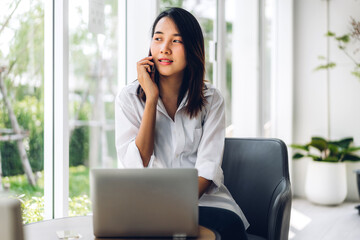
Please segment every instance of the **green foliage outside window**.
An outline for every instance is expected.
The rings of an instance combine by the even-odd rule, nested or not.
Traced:
[[[4,177],[3,180],[4,186],[9,186],[9,194],[15,198],[19,199],[21,202],[23,222],[25,224],[43,220],[44,216],[44,200],[43,193],[44,189],[43,180],[43,171],[37,175],[39,177],[37,186],[33,187],[28,184],[25,175],[19,175],[8,177]],[[91,203],[89,195],[89,169],[83,166],[76,167],[70,167],[70,183],[69,190],[70,194],[69,199],[69,216],[81,216],[89,214],[91,211]]]
[[[28,95],[13,103],[15,114],[21,127],[27,131],[29,135],[24,140],[26,149],[30,163],[34,172],[43,170],[43,107],[43,103],[36,98],[36,96],[30,96]],[[0,142],[0,149],[2,156],[2,167],[4,176],[11,176],[24,173],[22,167],[20,158],[15,140],[12,142]],[[0,112],[0,128],[11,128],[10,120],[5,110]]]
[[[43,2],[39,0],[31,1],[31,11],[26,11],[19,15],[14,15],[10,20],[7,27],[13,29],[14,36],[8,45],[8,52],[0,49],[0,62],[5,65],[7,74],[4,77],[5,84],[8,90],[8,96],[11,102],[15,114],[20,126],[29,135],[24,140],[26,150],[33,172],[42,171],[44,160],[44,111],[43,107],[44,57],[44,15]],[[70,137],[70,166],[84,165],[88,158],[89,142],[89,128],[85,126],[83,127],[75,128]],[[24,173],[21,163],[16,141],[6,142],[0,142],[0,151],[2,163],[2,172],[3,176],[12,176]],[[0,129],[12,129],[7,110],[4,103],[3,98],[0,93]],[[90,107],[87,106],[82,108],[79,114],[79,120],[88,120],[90,113]],[[85,31],[79,31],[72,39],[73,45],[86,39],[86,35],[80,35]],[[77,70],[79,75],[84,74],[84,69],[88,69],[88,67],[80,64]],[[19,10],[26,1],[19,2],[19,7],[15,12]],[[9,5],[9,9],[14,9],[14,3]],[[83,55],[79,60],[86,59]],[[0,19],[0,23],[6,20]],[[75,106],[69,108],[75,108]]]
[[[0,67],[5,67],[5,71],[1,73],[7,92],[7,96],[0,95],[0,135],[5,131],[11,131],[12,127],[6,105],[3,98],[7,97],[11,104],[13,111],[22,131],[27,135],[23,140],[26,153],[33,171],[37,180],[35,186],[29,185],[22,166],[16,141],[0,141],[0,149],[2,178],[0,183],[7,194],[18,199],[22,202],[23,217],[24,223],[36,222],[43,219],[44,207],[44,187],[43,183],[44,155],[44,45],[44,0],[12,0],[7,1],[1,1],[0,6],[4,14],[0,16]],[[89,157],[89,126],[80,126],[73,129],[70,136],[70,150],[69,158],[70,166],[79,166],[70,168],[70,182],[69,215],[87,215],[91,210],[89,194],[88,168],[84,167]],[[89,56],[79,55],[84,50],[79,46],[77,61],[75,65],[76,75],[81,76],[88,75],[89,63]],[[88,121],[91,116],[91,108],[90,103],[86,103],[78,112],[78,120]],[[77,46],[88,38],[84,31],[77,31],[78,35],[70,37],[71,46]],[[70,102],[69,111],[79,107],[77,102]],[[9,41],[6,41],[6,36],[11,36]],[[115,10],[112,14],[117,14],[117,6]],[[111,1],[116,5],[115,1]]]

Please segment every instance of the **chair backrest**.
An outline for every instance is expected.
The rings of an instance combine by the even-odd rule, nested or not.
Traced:
[[[23,240],[24,238],[23,234],[22,215],[21,217],[20,201],[16,199],[12,199],[4,198],[0,197],[0,239],[9,240]]]
[[[287,148],[285,144],[279,139],[261,139],[257,138],[249,139],[227,138],[225,142],[224,154],[222,166],[224,173],[224,182],[229,191],[248,219],[250,226],[247,232],[267,239],[287,239],[289,228],[291,204],[291,192],[289,176]]]

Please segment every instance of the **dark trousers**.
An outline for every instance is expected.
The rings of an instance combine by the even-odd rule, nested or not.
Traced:
[[[220,235],[222,240],[248,240],[246,233],[244,225],[240,217],[232,211],[224,209],[212,207],[207,207],[199,206],[199,224],[203,226],[211,229],[217,231]]]

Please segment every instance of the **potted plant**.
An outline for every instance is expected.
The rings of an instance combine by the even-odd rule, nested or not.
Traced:
[[[359,80],[360,80],[360,61],[356,58],[356,54],[358,54],[360,50],[359,46],[352,51],[348,49],[348,45],[352,42],[351,41],[355,43],[360,42],[360,21],[357,21],[353,18],[349,18],[352,20],[350,21],[351,27],[351,32],[343,35],[338,35],[334,32],[328,31],[325,36],[337,42],[337,46],[348,58],[353,64],[354,68],[351,72],[351,74]],[[329,70],[336,67],[336,63],[323,56],[318,57],[323,60],[327,60],[326,64],[320,65],[314,70]]]
[[[339,50],[349,59],[351,64],[353,64],[353,69],[350,70],[351,75],[359,80],[360,80],[360,63],[359,59],[360,49],[359,45],[360,41],[360,22],[350,16],[350,22],[351,28],[349,32],[343,35],[339,35],[333,32],[328,29],[326,36],[330,42],[331,40],[336,42]],[[330,60],[328,55],[328,57],[320,57],[320,59],[326,60],[326,63],[317,67],[316,70],[327,70],[326,78],[327,76],[327,99],[328,97],[327,106],[328,115],[327,118],[327,124],[328,128],[327,133],[327,138],[331,140],[331,122],[330,115],[331,117],[330,101],[332,101],[329,88],[330,82],[330,70],[336,67],[337,63]],[[356,177],[354,173],[356,169],[360,169],[359,162],[346,162],[347,182],[347,200],[354,201],[358,200],[356,189]],[[327,52],[329,52],[329,43],[327,45]]]
[[[358,169],[360,158],[353,153],[359,149],[350,145],[354,142],[352,137],[342,139],[338,141],[330,141],[325,139],[332,139],[331,128],[331,102],[334,97],[330,93],[330,70],[336,67],[336,62],[330,60],[329,55],[325,57],[319,57],[327,62],[319,66],[314,70],[326,70],[326,75],[327,89],[326,93],[327,97],[327,116],[326,120],[327,132],[327,138],[313,137],[310,143],[303,145],[292,145],[295,149],[304,151],[306,154],[298,152],[293,155],[295,159],[301,158],[306,156],[311,158],[315,161],[310,161],[307,168],[305,183],[305,194],[310,201],[322,204],[338,204],[342,202],[348,194],[348,200],[357,200],[356,191],[356,185],[354,169]],[[360,80],[360,64],[358,57],[360,50],[358,43],[360,42],[360,22],[353,18],[350,19],[351,31],[347,34],[343,35],[339,35],[327,29],[326,37],[328,38],[327,53],[330,53],[329,40],[336,41],[338,47],[349,59],[354,67],[350,72],[354,77]],[[344,161],[348,161],[345,167]],[[330,4],[327,0],[326,4]]]
[[[312,137],[311,141],[304,145],[294,144],[290,146],[298,151],[293,155],[293,159],[299,159],[305,157],[310,157],[313,161],[309,162],[305,185],[305,194],[309,201],[319,204],[330,205],[334,205],[342,203],[345,200],[347,192],[346,169],[344,161],[360,161],[360,156],[355,154],[355,152],[360,150],[360,147],[356,147],[352,146],[353,141],[353,137],[346,138],[336,141],[329,141],[321,137]]]

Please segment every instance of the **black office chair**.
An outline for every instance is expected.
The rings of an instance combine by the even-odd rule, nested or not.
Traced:
[[[289,177],[287,148],[283,141],[276,139],[261,139],[257,138],[251,139],[226,138],[224,152],[222,167],[224,172],[224,177],[225,185],[231,193],[233,197],[244,213],[250,223],[250,227],[247,230],[249,240],[279,240],[288,239],[290,216],[292,197]]]

